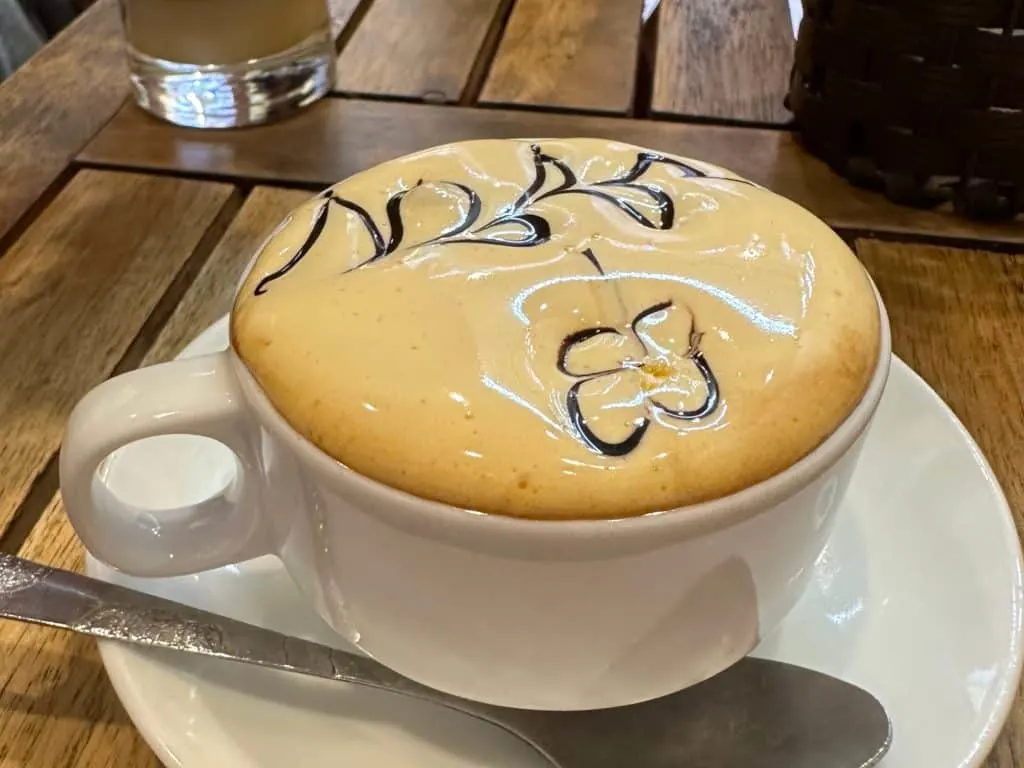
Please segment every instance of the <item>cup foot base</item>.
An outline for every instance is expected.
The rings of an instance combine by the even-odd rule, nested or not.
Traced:
[[[283,52],[267,57],[229,65],[199,65],[168,61],[151,57],[128,46],[128,53],[132,84],[138,104],[151,113],[174,124],[187,127],[224,129],[264,123],[283,117],[309,104],[328,93],[333,83],[335,50],[329,32],[324,31]]]

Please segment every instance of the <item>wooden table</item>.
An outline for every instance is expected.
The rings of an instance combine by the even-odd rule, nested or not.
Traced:
[[[1024,523],[1024,260],[1022,223],[974,224],[940,211],[905,210],[850,186],[802,151],[788,130],[782,104],[793,40],[785,0],[664,0],[653,22],[640,26],[640,0],[333,0],[339,48],[337,93],[289,122],[239,132],[195,132],[162,124],[126,103],[127,78],[119,52],[120,22],[113,0],[102,0],[0,89],[0,549],[65,568],[82,568],[83,552],[62,512],[55,459],[66,417],[79,396],[111,374],[173,356],[191,337],[227,310],[239,269],[270,228],[311,191],[384,159],[432,144],[473,137],[597,135],[615,138],[717,162],[787,195],[818,214],[848,238],[875,278],[892,314],[895,348],[950,404],[986,451],[1009,497],[1019,524]],[[0,626],[0,766],[156,766],[156,759],[135,731],[111,690],[93,644],[67,634],[3,622]],[[1024,765],[1024,705],[1020,700],[987,766],[1013,768]]]

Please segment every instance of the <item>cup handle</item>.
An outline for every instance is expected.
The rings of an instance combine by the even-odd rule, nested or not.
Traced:
[[[227,352],[146,367],[112,378],[89,392],[72,411],[60,457],[60,488],[69,519],[86,548],[97,558],[120,571],[136,576],[157,577],[184,575],[234,563],[272,552],[271,537],[261,505],[261,477],[257,434],[249,422],[243,394]],[[221,497],[171,513],[137,509],[117,498],[96,474],[102,463],[115,450],[146,437],[180,434],[205,436],[221,442],[235,453],[240,467],[233,484]]]

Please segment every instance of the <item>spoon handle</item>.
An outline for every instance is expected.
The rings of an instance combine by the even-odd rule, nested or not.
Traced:
[[[0,554],[0,617],[70,630],[102,639],[175,650],[359,684],[417,697],[465,711],[454,698],[413,682],[373,660],[235,620],[152,595],[63,570],[55,569],[8,554]]]

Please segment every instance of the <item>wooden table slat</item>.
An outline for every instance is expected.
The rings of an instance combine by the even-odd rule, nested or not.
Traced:
[[[0,241],[64,172],[69,162],[121,105],[128,90],[128,81],[121,48],[121,24],[116,0],[101,0],[3,84],[0,88]]]
[[[352,18],[355,12],[363,0],[328,0],[328,9],[331,21],[332,32],[336,40],[341,34],[345,27]]]
[[[345,93],[457,102],[467,84],[482,45],[503,4],[503,0],[375,0],[339,56],[336,88]]]
[[[769,123],[786,123],[792,117],[782,104],[788,85],[794,42],[787,0],[662,0],[658,10],[657,46],[652,103],[653,113]]]
[[[86,766],[122,765],[137,768],[156,768],[160,764],[127,718],[105,674],[93,641],[52,629],[0,622],[0,710],[0,765],[31,766],[81,765]],[[228,311],[238,281],[250,258],[272,229],[288,212],[309,197],[306,193],[279,189],[255,188],[144,358],[145,365],[171,359],[197,334]],[[59,495],[53,499],[21,549],[21,556],[57,567],[79,571],[84,568],[84,551],[67,520]],[[54,727],[54,714],[63,715],[60,726]]]
[[[479,99],[481,103],[591,110],[625,114],[632,105],[640,37],[642,0],[517,0]]]
[[[517,110],[483,109],[333,98],[322,101],[295,118],[256,130],[200,134],[155,121],[130,104],[120,111],[79,156],[81,160],[94,164],[230,177],[267,183],[286,182],[321,187],[385,160],[435,144],[472,138],[594,136],[624,141],[718,163],[801,204],[838,229],[1024,244],[1024,227],[1018,222],[988,223],[975,222],[940,211],[914,209],[889,202],[881,195],[849,185],[826,165],[803,151],[790,131],[704,125]]]
[[[6,329],[20,329],[0,336],[0,433],[5,437],[0,443],[0,535],[4,531],[35,480],[57,450],[70,409],[80,397],[110,374],[232,194],[230,186],[205,182],[86,170],[76,176],[0,261],[0,315]]]

